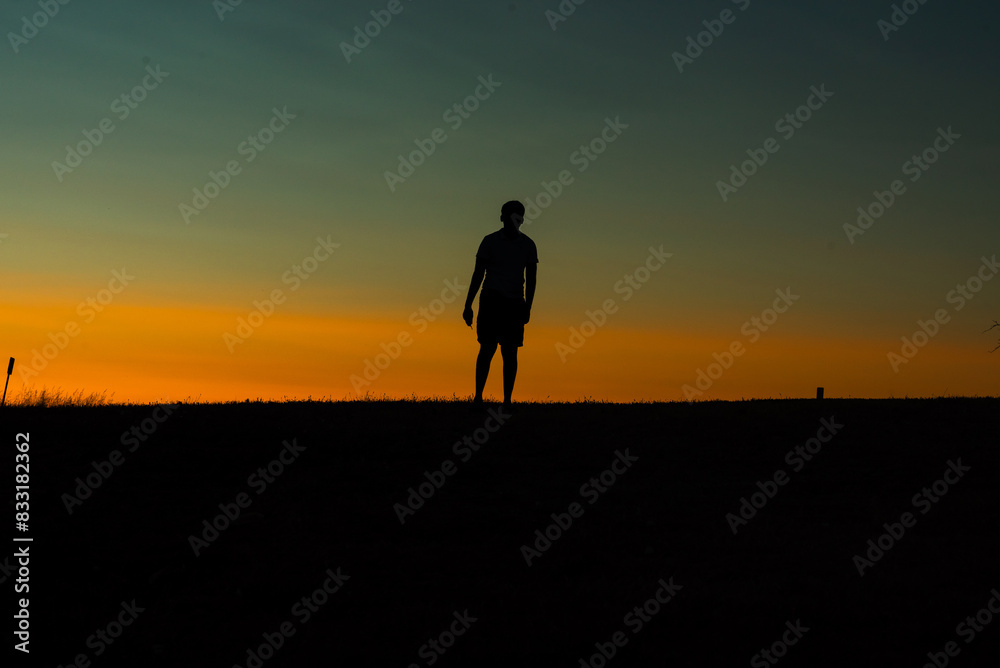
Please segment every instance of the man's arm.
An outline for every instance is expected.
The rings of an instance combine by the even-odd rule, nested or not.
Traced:
[[[463,319],[470,328],[473,318],[472,304],[479,289],[483,281],[486,269],[486,263],[477,255],[474,271],[470,283],[468,294],[463,312]]]
[[[468,294],[464,308],[471,308],[472,304],[485,276],[486,266],[484,261],[477,256],[474,271],[470,283]]]
[[[526,321],[530,317],[530,313],[536,288],[537,268],[537,263],[531,262],[526,267],[526,308],[527,306]]]

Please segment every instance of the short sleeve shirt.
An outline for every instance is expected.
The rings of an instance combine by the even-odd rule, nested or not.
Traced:
[[[484,237],[476,256],[485,263],[486,270],[483,290],[492,290],[512,298],[524,299],[524,276],[526,267],[530,264],[538,263],[536,244],[526,235],[521,233],[514,239],[509,238],[503,229]]]

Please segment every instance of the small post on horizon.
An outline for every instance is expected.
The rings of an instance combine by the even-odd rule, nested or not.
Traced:
[[[817,389],[817,393],[816,398],[819,400],[823,399],[824,393],[824,388],[822,387],[818,387]]]
[[[9,362],[3,395],[3,397],[0,401],[0,407],[5,406],[5,400],[7,388],[9,383],[9,379],[13,369],[15,358],[11,356]]]

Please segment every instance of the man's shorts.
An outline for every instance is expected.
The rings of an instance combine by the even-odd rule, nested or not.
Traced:
[[[524,317],[526,309],[526,304],[523,298],[511,298],[492,290],[483,290],[480,296],[477,323],[477,339],[482,344],[499,344],[503,346],[515,345],[519,347],[523,347],[524,325]]]

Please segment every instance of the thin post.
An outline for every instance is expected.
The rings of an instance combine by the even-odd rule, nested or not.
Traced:
[[[824,392],[824,388],[822,387],[818,387],[817,389],[817,393],[816,398],[820,400],[823,399]]]
[[[5,406],[5,398],[10,376],[12,372],[15,360],[12,356],[9,361],[9,362],[3,395],[3,397],[0,401],[0,407]]]

